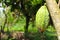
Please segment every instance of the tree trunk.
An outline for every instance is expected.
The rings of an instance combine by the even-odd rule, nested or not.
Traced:
[[[60,9],[60,0],[58,1],[58,5]]]
[[[29,16],[26,16],[26,21],[25,32],[25,40],[28,38],[28,32],[29,20],[30,20]]]
[[[58,39],[59,40],[60,40],[60,13],[59,8],[55,0],[46,0],[47,6],[49,11],[54,25],[57,33]]]

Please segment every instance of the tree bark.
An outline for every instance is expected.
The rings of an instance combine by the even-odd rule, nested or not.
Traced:
[[[60,0],[58,1],[58,5],[60,9]]]
[[[59,40],[60,40],[60,13],[59,8],[55,0],[46,0],[47,7],[49,11],[54,25],[57,33],[58,39]]]

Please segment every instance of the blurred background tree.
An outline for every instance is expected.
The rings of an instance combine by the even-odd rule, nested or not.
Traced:
[[[40,9],[42,6],[44,6],[45,3],[46,3],[45,0],[1,0],[3,4],[4,9],[5,8],[5,14],[6,14],[6,17],[7,19],[6,19],[5,27],[7,27],[7,31],[11,30],[11,29],[14,29],[12,28],[13,27],[15,26],[16,27],[15,29],[18,30],[19,28],[25,31],[24,32],[26,32],[24,33],[25,34],[25,39],[30,38],[28,37],[29,35],[28,35],[29,30],[31,30],[32,29],[32,31],[31,32],[33,32],[33,30],[36,32],[37,27],[35,27],[36,24],[35,23],[37,23],[35,22],[36,14],[38,12],[38,9]],[[43,7],[41,11],[39,11],[39,13],[41,13],[39,17],[42,17],[41,20],[39,21],[40,25],[43,23],[44,25],[41,26],[43,26],[46,25],[44,22],[40,23],[40,21],[43,21],[44,20],[45,22],[48,22],[44,19],[45,17],[44,17],[45,14],[44,14],[43,10],[45,11]],[[50,20],[49,25],[47,25],[48,26],[47,29],[46,29],[47,31],[50,31],[46,33],[46,30],[44,33],[48,34],[49,32],[52,32],[52,31],[55,32],[54,28],[52,27],[54,25],[50,23],[51,21],[50,19],[48,21]],[[44,14],[43,16],[41,16],[42,14]],[[23,29],[23,26],[24,26],[24,29]],[[53,30],[51,31],[52,28]],[[56,0],[57,2],[58,0]],[[19,27],[22,26],[22,27]],[[22,21],[23,20],[23,22]],[[41,12],[42,12],[42,13]],[[48,15],[48,14],[47,14]],[[46,16],[47,17],[47,16]],[[38,18],[39,19],[39,18]],[[23,23],[24,22],[24,23]],[[32,26],[31,26],[32,25]],[[17,27],[16,26],[17,26]],[[32,27],[32,28],[31,28]],[[17,28],[18,28],[18,29]],[[9,34],[9,33],[8,33]],[[33,37],[32,37],[33,38]]]

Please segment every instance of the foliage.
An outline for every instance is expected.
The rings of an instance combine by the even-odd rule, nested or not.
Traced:
[[[44,0],[25,0],[24,3],[25,8],[29,9],[27,11],[30,9],[30,11],[32,7],[32,10],[35,6],[44,4]],[[11,7],[11,11],[14,11],[14,9],[20,9],[21,7],[21,3],[20,5],[21,0],[5,0],[4,3],[8,6],[13,5]],[[35,10],[34,9],[34,11],[35,11]]]
[[[24,6],[25,6],[25,9],[27,11],[28,15],[31,18],[31,15],[32,17],[35,17],[35,14],[36,14],[36,19],[35,19],[36,21],[34,23],[36,23],[36,26],[35,26],[34,27],[32,26],[33,25],[31,21],[31,19],[29,23],[28,32],[29,32],[29,35],[27,34],[31,40],[41,40],[41,36],[43,35],[41,33],[40,34],[38,28],[40,28],[42,29],[45,30],[44,32],[44,35],[46,38],[49,38],[45,40],[55,40],[57,38],[55,37],[56,36],[56,32],[55,32],[56,30],[53,28],[53,26],[50,25],[50,26],[48,26],[48,29],[47,26],[49,21],[49,13],[46,6],[45,5],[43,5],[45,2],[44,0],[24,0]],[[6,13],[7,16],[7,24],[9,26],[5,27],[4,31],[6,32],[8,28],[7,27],[9,27],[9,30],[11,32],[19,31],[20,33],[21,31],[24,32],[25,31],[24,29],[26,25],[26,19],[24,15],[20,15],[18,14],[19,16],[18,17],[15,17],[16,16],[16,13],[15,12],[16,12],[15,9],[17,9],[18,11],[21,12],[21,7],[20,7],[21,5],[18,4],[20,3],[20,0],[6,0],[3,2],[6,3],[4,4],[5,7],[6,9],[5,13]],[[0,22],[3,22],[4,21],[4,18],[1,19],[0,17]],[[16,20],[16,18],[20,17],[19,18],[18,21],[14,22]],[[7,5],[8,7],[5,6]],[[23,13],[23,14],[25,14],[25,13]],[[10,26],[9,24],[11,24]],[[22,13],[19,13],[22,14]],[[5,5],[5,4],[7,4]],[[2,15],[1,16],[2,17]],[[15,23],[13,24],[13,23]],[[42,5],[43,5],[43,6]],[[23,11],[24,12],[24,11]],[[37,12],[37,13],[36,13]],[[27,15],[26,15],[27,16]],[[1,24],[1,23],[0,23]],[[1,28],[0,28],[1,29]],[[45,30],[46,29],[46,30]]]
[[[44,0],[31,0],[31,3],[32,5],[43,4]]]
[[[1,3],[2,0],[0,0]]]
[[[59,0],[56,0],[57,4]]]
[[[5,19],[4,8],[2,7],[0,7],[0,26],[3,26],[5,21]]]
[[[10,11],[11,7],[9,6],[8,8],[4,8],[6,9],[5,13],[7,14],[7,20],[8,24],[11,23],[13,23],[14,19],[13,15],[11,14],[14,14]],[[8,11],[7,12],[7,10],[8,10]]]

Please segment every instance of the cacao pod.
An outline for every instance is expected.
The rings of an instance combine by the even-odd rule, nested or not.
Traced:
[[[41,31],[46,29],[47,26],[49,21],[49,13],[46,6],[45,5],[40,8],[39,9],[37,12],[36,17],[36,27],[38,27]]]

